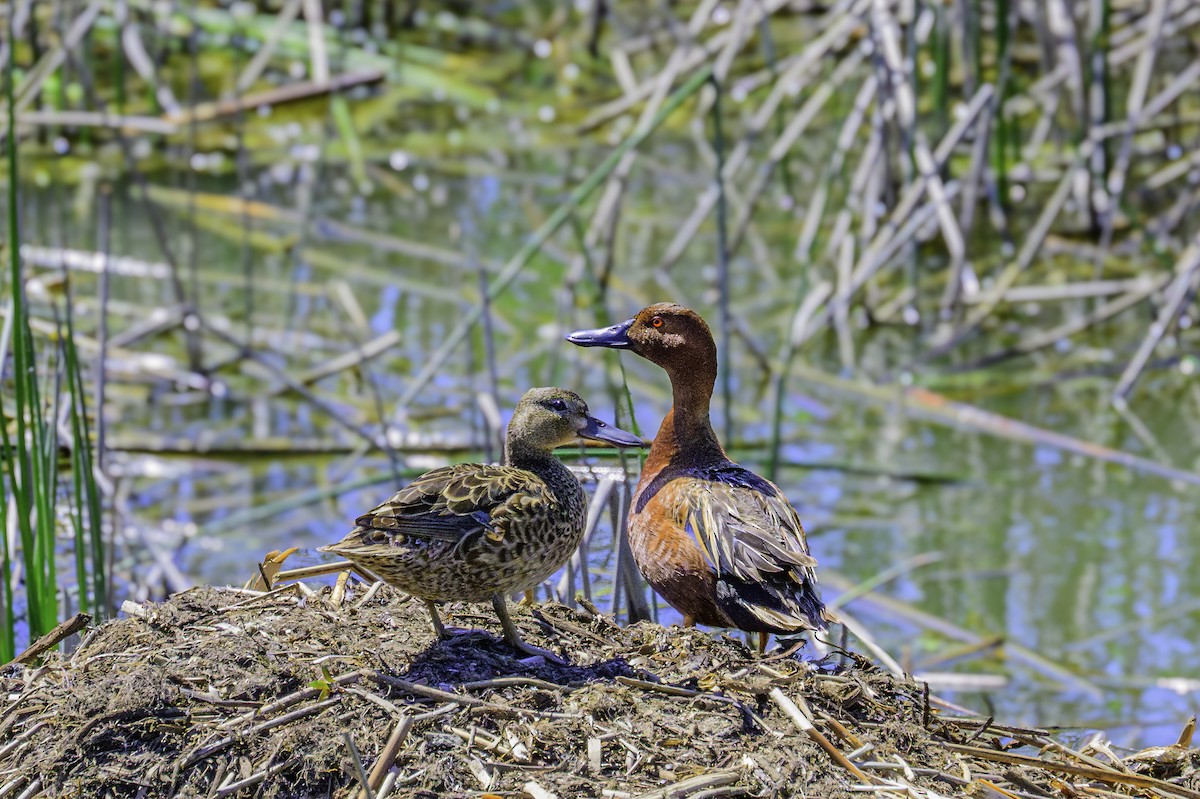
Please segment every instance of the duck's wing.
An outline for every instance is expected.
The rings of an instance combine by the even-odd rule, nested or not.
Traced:
[[[545,483],[533,473],[512,467],[475,464],[458,464],[425,473],[375,508],[355,519],[360,538],[366,543],[384,543],[399,535],[456,542],[481,531],[496,540],[502,539],[510,516],[520,509],[532,511],[551,500]]]
[[[774,484],[743,468],[731,465],[703,472],[698,480],[678,480],[681,522],[696,541],[717,577],[718,604],[741,628],[789,632],[798,629],[824,629],[825,612],[816,589],[815,560],[810,554],[802,524],[793,507]]]

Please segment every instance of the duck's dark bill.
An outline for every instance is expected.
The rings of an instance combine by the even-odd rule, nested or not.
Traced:
[[[604,347],[620,349],[628,349],[632,346],[627,334],[635,319],[630,319],[610,327],[587,330],[581,330],[571,333],[566,337],[569,342],[583,347]]]
[[[620,447],[627,447],[644,446],[643,439],[633,434],[612,426],[592,416],[588,416],[586,426],[578,433],[585,438],[610,443]]]

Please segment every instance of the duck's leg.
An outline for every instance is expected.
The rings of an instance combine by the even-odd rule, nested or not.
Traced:
[[[759,655],[762,655],[765,651],[769,639],[770,633],[764,632],[759,632],[757,640],[757,651]]]
[[[440,618],[437,608],[436,603],[430,600],[423,600],[429,612],[431,620],[436,636],[439,640],[447,638],[446,630]]]
[[[695,627],[696,625],[695,617],[688,614],[684,614],[683,621],[683,627],[688,628]]]
[[[534,646],[523,641],[520,636],[515,625],[508,614],[504,595],[497,594],[492,597],[492,603],[501,623],[505,640],[517,650],[532,656],[540,656],[561,665],[565,665],[565,661],[547,650]]]
[[[536,596],[534,588],[525,589],[524,595],[524,599],[522,600],[522,604],[529,606],[536,604]]]

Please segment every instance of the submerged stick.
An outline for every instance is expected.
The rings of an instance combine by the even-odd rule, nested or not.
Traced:
[[[955,401],[921,387],[885,387],[839,378],[808,367],[796,365],[793,370],[801,379],[839,391],[885,403],[901,401],[921,415],[938,423],[951,425],[1026,444],[1047,446],[1146,473],[1194,485],[1200,485],[1200,474],[1171,467],[1121,450],[1117,450],[996,414],[965,403]]]

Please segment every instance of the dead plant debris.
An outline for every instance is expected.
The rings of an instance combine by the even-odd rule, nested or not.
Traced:
[[[548,797],[899,796],[1062,797],[1103,796],[1200,797],[1200,752],[1187,741],[1120,760],[1102,741],[1082,750],[1069,748],[1043,730],[997,726],[989,719],[948,715],[914,682],[897,680],[867,664],[755,656],[737,640],[645,623],[621,628],[605,617],[555,604],[513,609],[524,638],[565,655],[566,666],[520,657],[501,642],[492,614],[464,604],[448,608],[448,621],[474,630],[437,643],[419,604],[389,588],[351,583],[338,592],[295,584],[269,592],[208,587],[189,590],[159,605],[127,606],[129,617],[96,627],[70,656],[53,655],[41,666],[11,664],[0,671],[0,797],[76,797]]]

